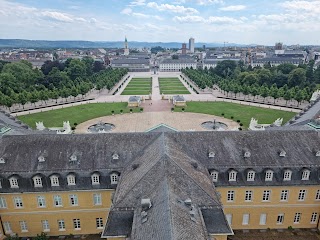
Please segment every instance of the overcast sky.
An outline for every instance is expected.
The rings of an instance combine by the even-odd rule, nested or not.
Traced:
[[[227,42],[248,44],[252,43],[270,45],[278,41],[288,44],[315,44],[320,45],[320,0],[305,1],[297,0],[282,1],[278,0],[187,0],[161,0],[157,1],[149,0],[44,0],[0,0],[0,38],[15,38],[45,40],[81,40],[104,41],[123,41],[126,34],[128,41],[170,42],[168,41],[187,42],[191,36],[195,38],[196,42]]]

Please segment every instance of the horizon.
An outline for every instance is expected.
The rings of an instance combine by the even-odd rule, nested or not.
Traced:
[[[278,42],[282,42],[287,45],[320,45],[320,27],[318,23],[320,19],[320,0],[271,0],[267,2],[249,2],[242,0],[177,0],[173,1],[163,0],[158,1],[146,0],[125,0],[121,1],[111,0],[104,2],[93,0],[88,1],[80,0],[58,0],[54,2],[35,0],[0,0],[0,25],[2,30],[0,38],[5,39],[24,39],[50,41],[122,41],[126,35],[129,40],[139,42],[187,42],[192,35],[196,42],[215,43],[231,42],[246,45],[255,44],[271,46]]]

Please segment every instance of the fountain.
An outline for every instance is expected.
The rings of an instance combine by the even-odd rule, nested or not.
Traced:
[[[89,127],[88,128],[88,132],[95,133],[104,133],[112,131],[115,127],[116,126],[110,123],[105,123],[101,121],[100,121],[96,124],[92,125]]]
[[[203,122],[201,125],[204,129],[214,131],[222,131],[227,129],[229,127],[224,123],[216,121],[216,119],[215,119],[212,121]]]

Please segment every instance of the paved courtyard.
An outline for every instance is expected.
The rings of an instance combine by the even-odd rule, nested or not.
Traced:
[[[87,129],[90,126],[96,124],[101,121],[105,123],[110,123],[115,125],[115,129],[111,132],[144,132],[147,130],[160,124],[165,124],[171,127],[180,131],[206,131],[201,125],[203,122],[216,120],[224,123],[228,125],[228,130],[236,129],[240,128],[239,127],[238,123],[228,119],[217,116],[203,114],[180,112],[142,112],[144,113],[119,114],[112,116],[101,117],[87,121],[78,125],[74,133],[88,133]]]

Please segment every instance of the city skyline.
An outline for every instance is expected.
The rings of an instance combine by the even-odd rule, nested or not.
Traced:
[[[134,0],[101,2],[96,0],[87,1],[75,0],[59,0],[54,3],[48,1],[30,0],[25,1],[19,0],[10,1],[6,0],[0,0],[0,26],[2,30],[0,38],[7,39],[60,40],[116,41],[122,41],[126,35],[129,41],[168,42],[186,42],[192,35],[197,42],[218,43],[229,42],[243,44],[253,44],[272,45],[279,41],[287,44],[320,45],[320,27],[317,23],[320,19],[320,0],[311,1],[293,0],[283,1],[271,0],[266,3],[248,2],[241,0],[182,0],[170,1]]]

